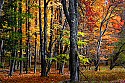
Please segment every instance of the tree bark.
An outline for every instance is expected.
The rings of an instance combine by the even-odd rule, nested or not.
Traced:
[[[4,3],[4,0],[0,0],[0,22],[2,21],[2,18],[1,17],[2,17],[2,8]],[[3,40],[0,41],[0,57],[1,57],[1,62],[2,62]],[[0,28],[3,28],[2,23],[0,23]],[[1,32],[0,32],[1,33]],[[1,34],[0,34],[1,35]]]
[[[2,16],[2,9],[4,2],[4,0],[0,0],[0,16]]]
[[[29,18],[28,16],[26,19],[26,31],[27,39],[26,46],[27,44],[26,53],[26,59],[27,57],[26,64],[26,75],[28,72],[28,66],[30,69],[31,65],[31,61],[30,50],[30,41],[29,43],[30,39],[29,33],[30,29],[30,25]],[[30,5],[30,0],[26,0],[26,12],[29,16],[30,12],[30,10],[29,3]]]
[[[37,60],[37,47],[36,49],[37,45],[37,33],[35,31],[35,48],[34,61],[34,73],[36,73]]]
[[[50,30],[50,40],[48,50],[49,50],[48,54],[48,58],[52,58],[52,52],[53,44],[52,46],[53,42],[53,12],[54,14],[53,9],[53,3],[51,1],[52,6],[51,7],[51,17]],[[48,65],[47,76],[49,72],[52,65],[52,60],[49,60],[48,63]]]
[[[17,23],[15,22],[16,20],[15,19],[16,19],[16,17],[12,17],[13,13],[12,15],[12,12],[9,18],[9,22],[8,23],[12,25],[10,25],[13,31],[12,31],[12,38],[11,36],[12,40],[12,45],[11,50],[12,48],[11,53],[11,57],[12,59],[10,65],[10,71],[9,76],[13,76],[12,75],[15,70],[15,62],[16,52],[17,52],[15,47],[16,43],[16,39],[15,41],[14,38],[13,37],[14,37],[13,33],[17,32],[16,31],[16,30],[17,29],[12,26]],[[11,11],[14,12],[15,12],[16,8],[15,6],[11,5],[8,7],[13,10]],[[9,0],[9,4],[11,4],[16,1]],[[13,23],[12,21],[14,20],[15,20]]]
[[[18,23],[20,31],[19,31],[22,36],[22,21],[21,17],[22,19],[21,15],[18,19]],[[23,56],[22,51],[22,37],[20,40],[20,58],[24,57]],[[23,62],[24,61],[20,60],[20,74],[24,73],[23,72]],[[22,0],[20,0],[19,5],[19,14],[22,14]]]
[[[41,11],[42,13],[41,6],[41,0],[39,0],[39,21],[40,33],[40,49],[41,61],[41,77],[44,76],[44,64],[45,66],[44,61],[45,60],[43,56],[44,56],[43,53],[43,38],[42,34],[43,36],[42,30],[43,32],[42,27],[42,22],[41,18],[42,20],[41,15]]]
[[[78,17],[77,13],[78,13],[76,9],[78,1],[76,0],[69,0],[69,14],[66,7],[66,0],[62,0],[63,9],[68,22],[70,27],[70,56],[69,54],[70,58],[69,60],[70,68],[70,76],[71,82],[78,82],[79,80],[79,63],[78,58],[77,47],[78,49],[77,44],[77,30],[78,26],[77,25],[78,21]]]
[[[0,22],[2,21],[2,17],[1,19],[2,15],[2,9],[4,2],[4,0],[1,0],[0,3]],[[3,44],[3,40],[1,40],[0,45],[0,51],[1,63],[2,61],[2,54]],[[2,23],[0,23],[0,27],[1,28],[3,28]],[[0,33],[1,33],[1,32],[0,31]]]

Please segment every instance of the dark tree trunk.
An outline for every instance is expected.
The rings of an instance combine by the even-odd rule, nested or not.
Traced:
[[[16,43],[16,40],[12,40],[11,44],[12,42],[12,45],[11,50],[12,48],[11,53],[11,57],[12,59],[10,65],[10,71],[9,76],[13,76],[12,75],[15,70],[15,62],[16,52],[17,52],[15,47]],[[16,32],[16,28],[15,30],[13,26],[14,25],[16,24],[16,17],[12,17],[13,14],[11,12],[11,16],[9,18],[9,22],[8,23],[12,25],[10,25],[13,31],[12,32],[12,37],[11,38],[14,39],[13,37],[14,37],[13,33]],[[12,5],[11,5],[9,7],[14,13],[16,9],[16,7]],[[11,4],[16,1],[9,0],[9,4]],[[14,22],[11,21],[15,20]]]
[[[14,68],[14,73],[17,69],[17,61],[15,59]],[[15,57],[18,57],[17,50],[15,48]],[[17,46],[17,43],[16,44]]]
[[[44,53],[42,57],[42,65],[43,63],[42,70],[42,75],[40,76],[47,76],[46,70],[47,62],[46,64],[46,59],[45,59],[47,55],[47,8],[48,2],[45,1],[47,0],[44,0],[44,43],[43,50],[44,52],[42,53]]]
[[[0,28],[3,28],[2,21],[4,20],[1,17],[2,17],[2,8],[4,4],[4,0],[0,0]],[[1,58],[0,59],[1,59],[1,63],[2,63],[2,56],[3,56],[3,40],[0,41],[0,56]],[[2,33],[1,31],[0,33]],[[0,34],[1,35],[1,34]]]
[[[35,48],[34,61],[34,73],[36,73],[37,60],[37,48],[36,50],[37,42],[37,33],[35,31]]]
[[[4,0],[0,0],[0,16],[2,16],[2,9],[4,2]]]
[[[26,31],[27,39],[26,46],[27,44],[26,53],[26,59],[27,57],[26,64],[26,75],[28,72],[28,66],[30,68],[31,67],[31,63],[30,56],[31,58],[30,53],[30,41],[29,43],[30,39],[29,33],[30,29],[30,25],[29,18],[28,16],[26,19]],[[29,3],[30,5],[30,0],[26,0],[26,12],[29,16],[30,12],[30,10]]]
[[[14,71],[14,67],[15,61],[16,60],[12,59],[10,65],[11,63],[10,67],[10,71],[9,76],[13,76],[12,75]],[[14,57],[15,53],[14,55],[14,50],[12,50],[11,57],[11,58],[15,58]]]
[[[64,74],[64,69],[65,63],[63,61],[60,65],[59,74]]]
[[[3,51],[3,40],[1,40],[0,47],[0,55],[1,59],[0,57],[1,62],[0,60],[1,64],[2,62]]]
[[[21,17],[22,19],[21,15],[18,19],[18,23],[20,31],[19,31],[22,36],[22,21]],[[22,37],[20,40],[20,58],[24,57],[23,56],[22,51]],[[23,72],[23,62],[24,61],[20,60],[20,74],[24,73]],[[20,0],[19,5],[19,14],[22,14],[22,0]]]
[[[110,65],[110,70],[111,70],[115,67],[116,63],[116,61],[119,57],[119,54],[123,51],[118,50],[120,51],[118,52],[114,55],[112,57]]]
[[[54,47],[54,56],[58,56],[59,54],[59,47],[58,40]],[[59,63],[57,61],[55,67],[58,71],[59,67]]]
[[[78,17],[76,17],[76,14],[78,14],[74,12],[76,12],[75,9],[75,5],[74,7],[75,1],[73,0],[69,0],[69,10],[70,20],[72,21],[69,22],[70,28],[70,74],[71,82],[79,81],[79,67],[78,63],[79,65],[78,61],[77,46],[77,28],[76,24],[78,20],[77,21],[76,18],[78,19]]]
[[[56,51],[57,54],[56,55],[57,57],[60,53],[59,52],[59,44],[60,44],[59,40],[57,40],[56,49],[55,47]],[[61,69],[60,68],[60,63],[57,62],[56,67],[57,70]],[[58,31],[60,29],[57,29],[57,33]]]
[[[39,0],[39,21],[40,33],[40,48],[41,60],[41,76],[44,76],[44,64],[45,66],[44,61],[45,60],[43,56],[44,56],[43,53],[43,48],[42,43],[43,45],[43,38],[42,34],[43,36],[42,31],[42,22],[41,18],[42,20],[41,15],[42,12],[41,7],[41,0]]]
[[[15,47],[14,49],[14,53],[15,57],[18,57],[18,50],[17,49],[19,48]],[[15,59],[14,68],[14,73],[16,71],[17,67],[17,61]],[[17,25],[17,16],[14,16],[14,25]],[[14,43],[14,45],[18,46],[18,40],[15,40]],[[14,12],[18,11],[17,10],[17,6],[14,6]],[[17,34],[18,31],[16,27],[15,26],[15,31]],[[14,2],[18,2],[15,0],[14,0]]]
[[[28,61],[29,59],[28,64],[30,69],[31,67],[31,60],[32,62],[31,57],[30,44],[30,32],[29,34],[30,30],[30,25],[31,27],[30,23],[31,24],[29,20],[29,16],[28,18],[28,27],[27,25],[28,31]],[[30,5],[28,5],[28,16],[30,13]],[[28,0],[28,4],[30,4],[30,0]]]
[[[27,75],[28,71],[28,44],[29,42],[27,37],[26,46],[27,44],[26,53],[27,60],[26,63],[26,67],[25,70]],[[28,38],[28,31],[29,33],[28,29],[28,25],[27,27],[28,23],[28,20],[26,16],[26,35]],[[28,9],[28,7],[27,9],[28,5],[28,1],[26,0],[26,14]]]
[[[41,76],[47,76],[46,68],[47,64],[46,62],[47,50],[47,8],[48,4],[50,1],[51,0],[45,1],[47,0],[44,0],[44,43],[43,50],[42,63],[42,69],[41,73],[42,71]]]
[[[61,28],[60,31],[61,32],[60,35],[60,39],[59,43],[60,49],[59,47],[60,51],[59,49],[61,55],[63,52],[63,45],[62,40],[63,32]],[[63,8],[59,7],[59,21],[61,27],[62,25],[62,9]],[[64,72],[64,67],[65,63],[64,62],[60,64],[58,65],[60,65],[59,72],[61,74],[65,73]],[[62,26],[62,28],[63,28],[63,27]]]
[[[78,49],[77,44],[77,34],[78,20],[78,15],[76,14],[78,14],[77,10],[78,6],[77,8],[78,1],[76,0],[69,0],[69,14],[66,7],[66,0],[62,0],[63,9],[68,22],[70,27],[70,56],[69,54],[70,58],[69,60],[70,68],[70,76],[71,82],[78,82],[79,80],[79,63],[78,58],[77,47]]]

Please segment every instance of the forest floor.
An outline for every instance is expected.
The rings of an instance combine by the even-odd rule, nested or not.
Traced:
[[[9,74],[8,70],[3,71],[5,72],[0,72],[0,83],[57,83],[64,80],[69,79],[69,72],[67,68],[66,67],[65,71],[63,75],[58,73],[58,70],[55,70],[55,68],[52,68],[50,74],[49,72],[49,76],[47,77],[40,77],[40,71],[38,70],[35,75],[33,71],[34,70],[31,70],[27,73],[29,74],[22,73],[24,74],[19,75],[19,71],[14,72],[13,76],[9,77],[11,76],[8,76],[8,72]],[[2,71],[1,68],[0,70]]]
[[[125,68],[118,66],[114,68],[111,70],[110,71],[109,66],[101,66],[99,71],[94,71],[94,67],[90,70],[86,70],[84,69],[80,75],[81,75],[81,82],[82,80],[88,82],[86,83],[91,83],[89,82],[94,83],[125,83]]]
[[[25,74],[25,73],[21,75],[19,75],[19,71],[14,72],[14,75],[11,77],[8,76],[7,71],[3,72],[0,72],[0,83],[63,83],[60,81],[69,80],[69,72],[67,68],[65,68],[64,75],[58,74],[58,71],[54,69],[56,68],[52,68],[52,69],[48,77],[40,77],[40,71],[36,71],[38,72],[36,74],[32,73],[34,72],[30,70],[28,74]],[[81,69],[81,72],[83,73],[80,73],[81,77],[81,82],[79,83],[125,83],[125,69],[120,67],[117,67],[112,70],[109,70],[109,67],[101,66],[100,69],[100,71],[94,71],[94,68],[93,68],[90,70]]]

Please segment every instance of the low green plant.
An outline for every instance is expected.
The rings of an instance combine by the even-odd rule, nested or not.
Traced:
[[[82,55],[79,55],[80,63],[83,63],[81,64],[86,65],[87,63],[91,63],[89,62],[90,58],[88,58]]]
[[[67,63],[69,60],[69,55],[67,54],[61,54],[57,56],[56,55],[57,62],[62,63]]]
[[[11,57],[8,59],[13,60],[20,61],[24,61],[24,62],[28,59],[25,57],[20,58],[16,57]]]

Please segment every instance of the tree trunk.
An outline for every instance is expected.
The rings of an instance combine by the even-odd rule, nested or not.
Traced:
[[[4,0],[0,0],[0,16],[2,16],[2,9],[4,2]]]
[[[16,44],[16,40],[12,40],[11,44],[12,42],[12,45],[11,50],[12,48],[11,53],[11,57],[12,59],[10,65],[10,71],[9,76],[13,76],[12,75],[15,70],[15,64],[16,50],[15,46]],[[12,26],[16,24],[16,21],[15,23],[16,19],[15,21],[16,17],[12,17],[13,14],[11,12],[11,16],[9,18],[9,22],[8,22],[10,25],[13,31],[12,32],[12,37],[11,38],[14,39],[13,37],[14,37],[13,33],[16,32],[16,28],[15,28]],[[8,7],[11,9],[12,9],[13,13],[14,11],[15,13],[16,7],[12,5]],[[9,0],[9,3],[11,4],[16,1]],[[15,20],[14,22],[11,21]]]
[[[0,60],[1,64],[2,62],[3,51],[3,40],[1,40],[0,49],[0,55],[1,59],[0,57],[1,62]]]
[[[14,68],[14,73],[17,69],[17,61],[15,59]],[[18,57],[17,50],[15,50],[15,57]]]
[[[0,23],[2,20],[1,16],[2,18],[2,9],[4,2],[4,0],[0,0]],[[0,51],[1,63],[2,61],[2,52],[3,44],[3,40],[1,40],[0,47]],[[0,28],[2,28],[3,27],[1,23],[0,24]],[[1,33],[1,32],[0,31],[0,33]]]
[[[41,15],[42,11],[41,10],[41,0],[39,0],[39,21],[40,33],[40,48],[41,60],[41,76],[44,76],[44,64],[45,66],[44,61],[45,60],[43,56],[44,56],[43,53],[43,48],[42,43],[43,45],[43,39],[41,38],[43,38],[42,34],[43,36],[42,31],[42,22],[41,18],[42,20]]]
[[[99,66],[100,60],[100,50],[102,39],[102,35],[101,37],[102,31],[100,29],[100,38],[98,42],[97,50],[96,63],[95,67],[95,71],[97,71]]]
[[[21,34],[22,36],[22,21],[21,17],[22,19],[21,15],[18,19],[18,23],[20,31],[19,31]],[[20,40],[20,58],[24,57],[23,56],[22,51],[22,37]],[[24,73],[23,72],[23,62],[24,61],[20,60],[20,74]],[[20,0],[19,5],[19,14],[22,14],[22,0]]]
[[[29,33],[30,29],[30,25],[29,18],[28,16],[26,19],[26,31],[27,39],[26,46],[27,44],[26,55],[27,58],[26,63],[26,75],[28,72],[28,66],[30,69],[31,65],[31,62],[30,57],[31,59],[30,52],[30,41],[29,43],[30,39]],[[26,0],[26,12],[29,16],[30,12],[30,10],[29,3],[30,5],[30,0]]]
[[[37,43],[37,33],[35,31],[35,49],[34,62],[34,73],[36,73],[37,60],[37,47],[36,49]]]
[[[78,49],[77,44],[77,34],[78,20],[78,15],[76,14],[78,14],[77,10],[78,6],[77,8],[78,1],[76,0],[69,0],[69,14],[66,7],[66,0],[62,0],[63,9],[68,22],[70,27],[70,56],[69,54],[70,58],[69,60],[70,68],[70,76],[71,82],[78,82],[79,80],[79,63],[78,58],[77,47]]]
[[[65,63],[63,61],[60,65],[59,74],[64,74],[64,69]]]
[[[51,17],[50,30],[50,40],[48,50],[49,51],[48,54],[48,58],[52,58],[52,54],[53,42],[53,3],[51,1],[52,6],[51,7]],[[51,68],[52,64],[52,60],[50,60],[48,61],[48,65],[47,76]]]
[[[16,60],[12,59],[10,65],[11,63],[10,67],[10,71],[9,76],[13,76],[12,75],[14,71],[14,67],[15,61]],[[14,55],[14,50],[12,50],[11,57],[11,58],[15,58],[14,57],[15,53]]]
[[[28,57],[29,53],[28,50],[28,46],[29,42],[27,37],[26,46],[27,44],[26,53],[26,59],[27,57],[26,64],[26,68],[25,69],[27,75],[28,72]],[[28,38],[28,31],[29,33],[28,29],[28,25],[27,27],[28,23],[28,18],[26,16],[26,35]],[[27,10],[28,5],[27,0],[26,1],[26,14],[27,12],[28,8]]]

